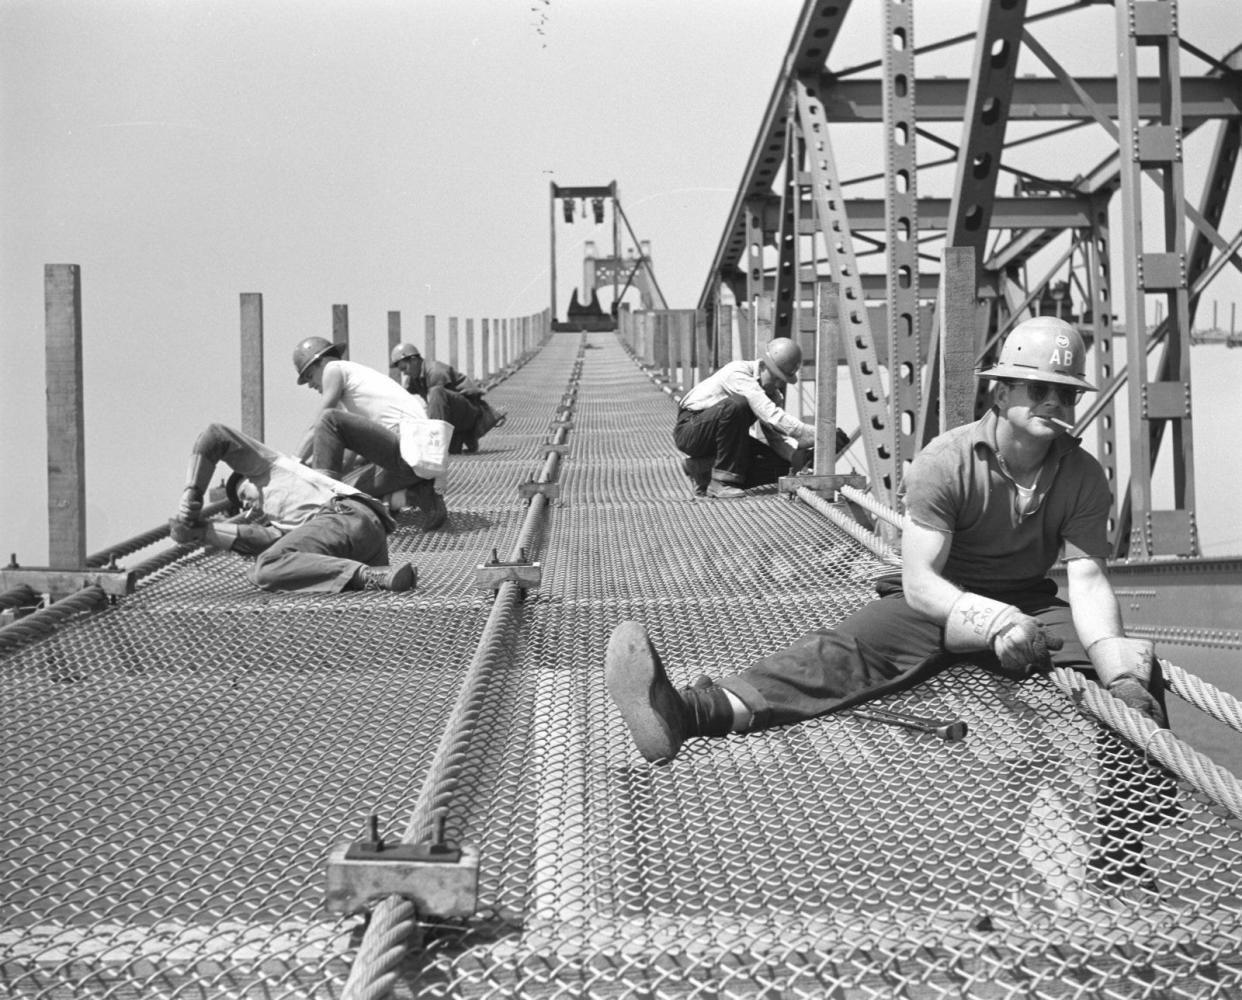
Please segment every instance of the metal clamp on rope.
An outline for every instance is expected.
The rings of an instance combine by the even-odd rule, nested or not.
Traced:
[[[778,491],[782,493],[795,493],[800,488],[805,487],[817,492],[835,493],[843,486],[852,486],[858,489],[866,489],[866,478],[858,474],[819,475],[809,474],[801,474],[794,476],[781,476],[778,481]]]
[[[545,453],[555,453],[562,456],[567,455],[569,451],[569,445],[565,443],[545,442],[540,446]]]
[[[560,498],[560,484],[555,482],[540,482],[532,480],[518,484],[519,495],[527,501],[536,495],[542,495],[550,501]]]
[[[514,582],[526,589],[537,589],[541,584],[541,563],[529,561],[525,548],[520,551],[519,559],[515,561],[503,562],[498,559],[496,550],[493,548],[491,557],[486,563],[476,566],[475,576],[476,588],[486,590],[497,590],[504,582]]]
[[[348,915],[365,911],[375,901],[394,895],[412,899],[423,916],[460,917],[472,915],[476,909],[478,873],[478,852],[476,848],[458,846],[444,840],[444,816],[438,816],[436,840],[429,843],[387,843],[379,836],[377,815],[369,819],[369,838],[351,844],[338,843],[329,856],[325,906],[330,913]]]
[[[15,556],[11,556],[10,563],[0,568],[0,590],[9,590],[25,585],[36,593],[66,595],[74,593],[88,586],[97,586],[110,596],[123,596],[134,593],[136,585],[135,571],[119,569],[114,561],[104,568],[62,569],[43,567],[22,567],[18,565]]]

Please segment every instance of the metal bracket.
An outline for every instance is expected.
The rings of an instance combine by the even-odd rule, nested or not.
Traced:
[[[123,596],[133,593],[136,585],[136,577],[132,570],[102,568],[75,570],[40,567],[22,568],[13,561],[0,569],[0,591],[26,585],[37,593],[71,594],[88,586],[98,586],[106,593],[113,596]]]
[[[531,480],[518,485],[519,495],[524,499],[528,500],[537,495],[543,495],[550,501],[560,498],[560,484],[553,482],[538,482]]]
[[[374,901],[396,895],[411,899],[418,908],[420,915],[443,917],[464,917],[472,915],[476,909],[479,857],[477,848],[456,846],[444,841],[442,819],[436,842],[412,844],[401,843],[387,844],[379,837],[377,817],[370,816],[370,838],[353,844],[339,843],[329,855],[325,907],[330,913],[348,915],[366,911]]]
[[[504,582],[514,582],[526,589],[536,589],[541,586],[541,562],[530,562],[525,549],[520,550],[520,557],[517,561],[503,562],[498,559],[496,550],[493,548],[491,557],[486,563],[476,566],[475,581],[477,589],[496,590]]]
[[[572,419],[557,419],[552,421],[552,426],[559,429],[572,430],[573,428],[573,423]]]
[[[564,443],[545,442],[541,447],[545,453],[552,452],[563,456],[568,454],[569,450],[569,445]]]
[[[866,489],[866,480],[864,476],[857,474],[831,475],[809,475],[783,476],[778,480],[778,490],[782,493],[794,493],[800,488],[805,487],[818,492],[836,493],[844,484],[859,489]]]

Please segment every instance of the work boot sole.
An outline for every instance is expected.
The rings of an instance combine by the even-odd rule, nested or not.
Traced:
[[[609,640],[606,656],[605,677],[606,686],[630,732],[637,749],[648,762],[667,763],[677,755],[686,736],[683,709],[680,697],[667,678],[658,655],[650,641],[645,628],[637,622],[625,621],[616,626]]]
[[[393,592],[404,592],[414,588],[417,582],[417,572],[412,563],[405,563],[396,569],[392,574],[389,580],[387,589]]]

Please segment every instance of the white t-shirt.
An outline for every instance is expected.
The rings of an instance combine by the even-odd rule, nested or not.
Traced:
[[[357,363],[336,359],[324,367],[324,374],[330,368],[336,368],[343,380],[344,388],[340,403],[344,409],[374,421],[395,433],[399,433],[401,421],[408,419],[427,420],[426,405],[421,398],[408,392],[397,382],[372,368]]]

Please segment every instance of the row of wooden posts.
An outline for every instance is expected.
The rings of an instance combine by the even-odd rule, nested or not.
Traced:
[[[77,264],[47,264],[44,273],[47,406],[49,569],[72,571],[83,570],[87,564],[86,542],[81,269]],[[467,319],[449,318],[445,328],[438,327],[436,317],[429,315],[424,320],[422,354],[429,360],[442,360],[478,381],[487,382],[544,341],[552,329],[549,310],[530,315],[506,318]],[[264,343],[262,294],[242,293],[240,299],[241,361],[241,430],[261,440],[264,436]],[[349,342],[348,306],[332,306],[332,341]],[[388,312],[388,350],[410,338],[402,332],[400,312]],[[442,328],[447,342],[438,339]]]

